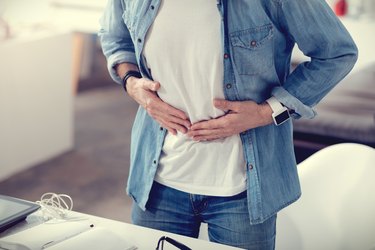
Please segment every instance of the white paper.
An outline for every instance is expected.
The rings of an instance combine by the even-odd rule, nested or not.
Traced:
[[[43,249],[52,250],[80,250],[85,249],[96,250],[132,250],[136,248],[118,235],[107,229],[95,226],[88,221],[76,221],[52,220],[45,223],[24,230],[6,237],[0,239],[0,249],[11,250],[39,250]]]
[[[120,237],[114,233],[107,229],[98,227],[92,229],[69,239],[47,248],[45,249],[52,250],[80,250],[84,249],[97,250],[133,250],[138,248],[130,244]]]
[[[90,222],[86,221],[75,221],[55,220],[51,220],[47,222],[27,229],[26,229],[14,234],[5,237],[0,239],[0,248],[9,249],[11,250],[16,249],[36,249],[40,250],[47,244],[51,242],[59,242],[72,237],[90,229]],[[13,248],[10,247],[13,245]]]

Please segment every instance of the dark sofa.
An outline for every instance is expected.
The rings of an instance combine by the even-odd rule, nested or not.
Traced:
[[[297,162],[300,162],[315,152],[329,145],[346,142],[350,142],[359,143],[375,147],[375,62],[365,68],[351,74],[337,85],[315,108],[318,114],[314,119],[300,119],[294,121],[294,140]]]

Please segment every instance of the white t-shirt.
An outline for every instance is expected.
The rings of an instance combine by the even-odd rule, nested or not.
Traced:
[[[155,20],[148,32],[143,53],[155,81],[159,81],[161,85],[158,94],[163,101],[185,112],[193,123],[218,117],[224,114],[223,110],[216,109],[213,105],[213,98],[224,98],[223,87],[223,56],[221,40],[221,17],[216,5],[217,0],[163,0]],[[180,132],[175,136],[168,133],[165,139],[155,181],[165,185],[185,192],[204,195],[227,196],[234,195],[246,190],[246,176],[244,156],[241,139],[238,134],[222,139],[203,142],[197,142]]]

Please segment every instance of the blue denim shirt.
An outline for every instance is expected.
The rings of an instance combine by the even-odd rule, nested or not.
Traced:
[[[324,0],[217,0],[217,6],[222,16],[222,36],[223,52],[229,56],[223,57],[224,69],[223,87],[226,100],[239,101],[252,100],[260,104],[272,95],[290,109],[295,111],[293,118],[312,118],[316,115],[313,108],[352,68],[357,58],[357,48],[350,35]],[[292,120],[278,126],[270,125],[248,130],[240,134],[247,166],[247,192],[249,213],[252,224],[261,223],[299,198],[301,193],[294,154],[292,132]],[[100,36],[103,50],[108,62],[108,69],[113,79],[121,85],[121,79],[117,76],[113,67],[119,63],[126,62],[137,64],[143,76],[152,79],[142,52],[147,32],[157,13],[161,0],[109,0],[101,22]],[[161,152],[166,131],[140,106],[133,125],[131,140],[131,158],[127,192],[141,208],[145,209]],[[295,43],[312,61],[302,63],[290,74],[291,53]],[[168,46],[168,37],[165,37],[165,46]]]

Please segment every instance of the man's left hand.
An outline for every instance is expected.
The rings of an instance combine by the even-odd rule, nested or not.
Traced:
[[[272,117],[272,110],[268,103],[258,104],[252,101],[234,101],[234,102],[221,99],[214,99],[214,106],[226,112],[226,114],[220,117],[209,120],[198,122],[192,125],[187,134],[189,136],[196,141],[208,141],[223,138],[246,131],[246,130],[267,125],[273,122]]]

